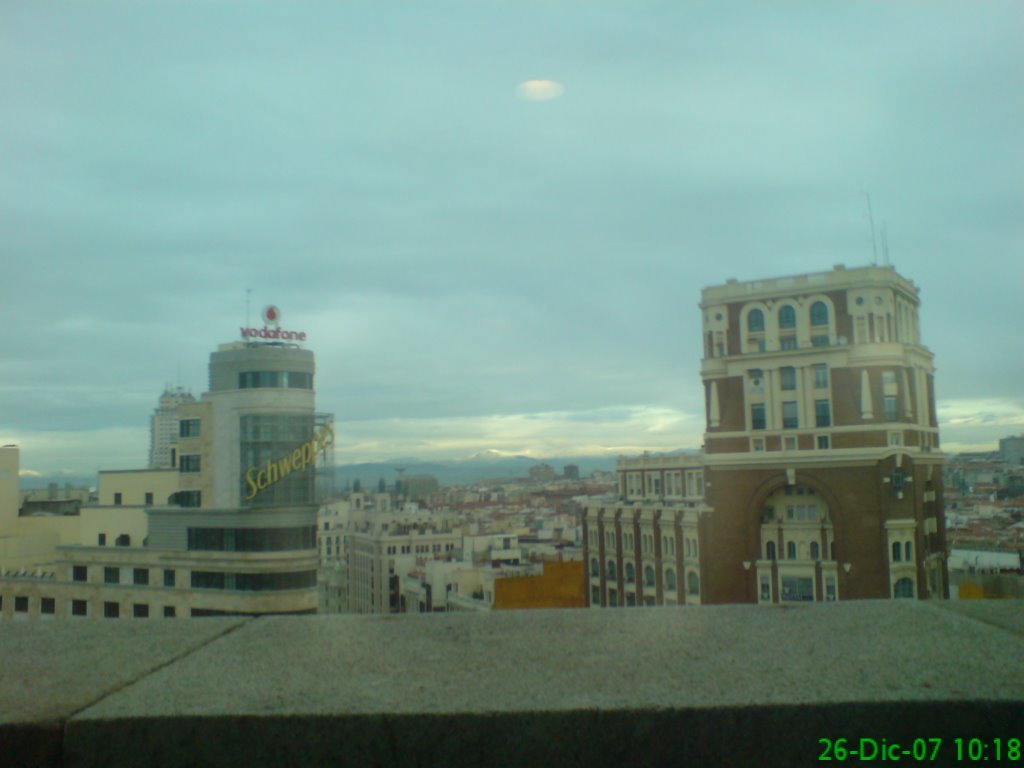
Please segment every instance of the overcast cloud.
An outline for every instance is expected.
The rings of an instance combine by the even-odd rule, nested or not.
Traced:
[[[217,344],[237,338],[251,287],[253,322],[265,303],[281,307],[284,328],[305,330],[318,361],[318,406],[337,415],[339,461],[466,456],[489,449],[541,456],[699,447],[703,425],[700,380],[700,288],[722,282],[869,264],[873,256],[863,191],[871,192],[877,226],[886,221],[892,263],[922,288],[922,335],[935,354],[945,447],[991,446],[998,437],[1024,431],[1024,346],[1020,337],[1024,275],[1024,7],[1019,3],[735,3],[217,2],[35,3],[0,0],[0,273],[5,331],[0,342],[0,441],[21,444],[23,468],[46,472],[144,465],[149,416],[166,382],[204,391],[207,357]],[[566,88],[560,99],[530,102],[516,97],[516,86],[527,79],[552,79]]]

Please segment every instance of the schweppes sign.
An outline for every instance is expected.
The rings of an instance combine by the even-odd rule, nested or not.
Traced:
[[[301,472],[314,463],[318,454],[323,453],[334,443],[333,427],[327,423],[307,442],[294,449],[291,453],[274,460],[268,460],[265,465],[248,468],[244,474],[246,486],[245,500],[252,500],[261,491],[282,480],[294,472]]]

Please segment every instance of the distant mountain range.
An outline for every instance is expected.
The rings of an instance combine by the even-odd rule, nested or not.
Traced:
[[[494,451],[484,451],[464,459],[427,461],[411,457],[393,459],[380,462],[357,463],[337,466],[335,472],[335,488],[340,490],[358,479],[364,488],[375,488],[382,477],[390,487],[399,476],[400,468],[406,476],[419,475],[430,475],[435,477],[441,485],[470,484],[486,480],[506,480],[527,478],[531,467],[542,464],[550,465],[558,475],[562,474],[565,465],[577,465],[581,478],[586,478],[594,471],[614,471],[616,456],[579,456],[539,458],[519,455],[509,455]],[[21,490],[45,488],[53,481],[63,488],[66,483],[74,487],[96,487],[97,475],[56,474],[24,476],[20,478]],[[666,455],[689,453],[693,451],[675,451],[650,455]]]
[[[441,485],[471,484],[486,480],[506,480],[527,478],[531,467],[543,464],[551,466],[559,476],[563,473],[565,465],[575,465],[579,468],[580,478],[585,478],[595,471],[615,471],[616,456],[577,456],[540,458],[518,455],[508,455],[493,451],[484,451],[465,459],[434,461],[423,461],[415,458],[390,460],[382,462],[362,463],[340,465],[336,468],[335,487],[341,489],[358,479],[364,488],[375,488],[381,477],[390,486],[398,476],[398,469],[403,469],[406,476],[421,475],[430,475],[435,477]],[[665,455],[691,453],[696,452],[682,450],[650,455]]]

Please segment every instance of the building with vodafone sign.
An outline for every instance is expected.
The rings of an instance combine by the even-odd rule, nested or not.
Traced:
[[[316,528],[318,504],[333,492],[333,416],[315,411],[315,354],[301,346],[307,334],[281,328],[279,309],[267,307],[262,328],[242,327],[240,340],[219,345],[209,358],[209,389],[197,400],[177,406],[178,435],[168,468],[100,472],[98,504],[82,508],[80,519],[33,520],[32,568],[0,574],[4,618],[67,617],[170,617],[316,613],[318,556]],[[48,551],[41,550],[39,534],[48,525],[54,529]]]

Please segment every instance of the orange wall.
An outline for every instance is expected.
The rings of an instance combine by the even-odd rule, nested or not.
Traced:
[[[568,562],[543,562],[543,575],[506,578],[496,579],[494,583],[494,602],[493,606],[494,610],[544,608],[585,608],[584,586],[585,582],[584,562],[580,561]]]

